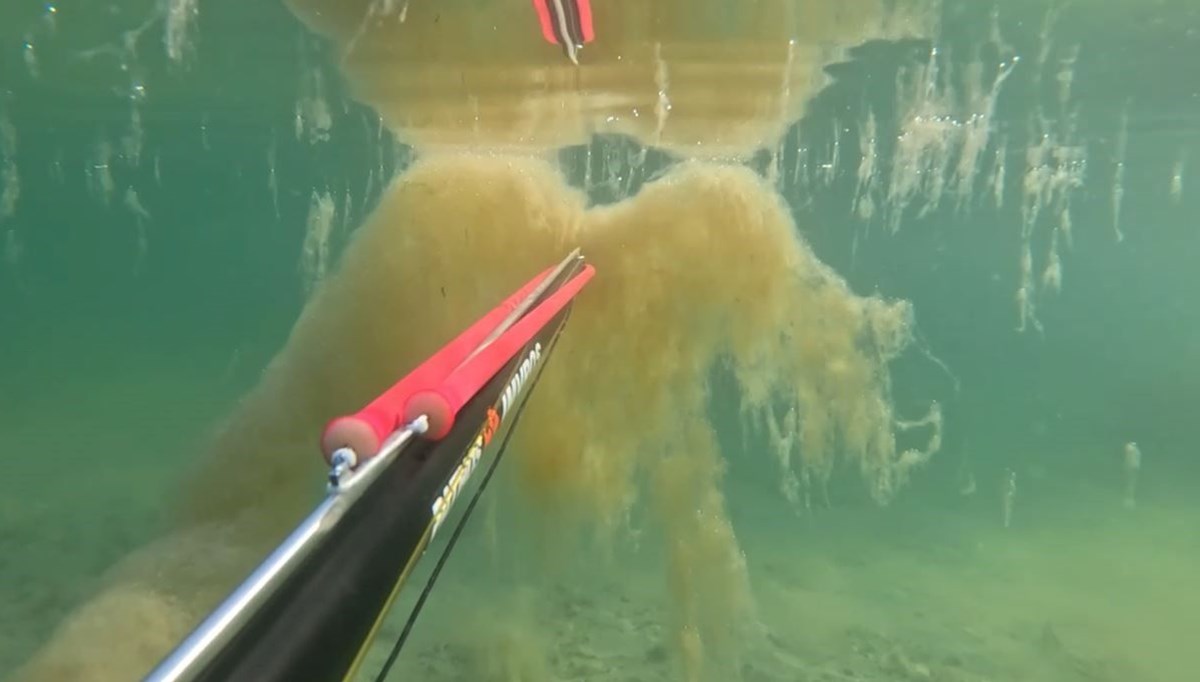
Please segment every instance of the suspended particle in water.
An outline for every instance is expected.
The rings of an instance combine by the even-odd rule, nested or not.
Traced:
[[[46,2],[43,7],[42,18],[42,23],[46,31],[53,34],[57,28],[57,24],[58,8],[56,4],[52,2]]]
[[[300,94],[295,106],[296,139],[304,141],[305,137],[310,144],[328,141],[333,123],[332,114],[326,97],[323,76],[319,68],[314,67],[302,75]]]
[[[22,44],[22,57],[29,75],[34,79],[38,78],[40,74],[38,66],[38,60],[33,36],[27,33],[24,37]]]
[[[895,427],[900,431],[907,431],[920,428],[927,428],[930,432],[929,441],[924,449],[912,448],[903,451],[895,462],[892,485],[898,487],[906,485],[909,478],[914,470],[927,464],[940,449],[942,444],[944,421],[943,414],[939,402],[933,401],[926,416],[918,420],[894,420]]]
[[[24,257],[24,250],[15,227],[9,227],[6,231],[0,253],[3,262],[18,289],[22,289],[22,282],[19,273],[19,267]]]
[[[620,196],[625,197],[632,196],[633,192],[635,179],[640,177],[644,177],[643,170],[648,148],[642,146],[633,150],[626,150],[624,161],[625,165],[625,183]]]
[[[1182,197],[1184,186],[1184,174],[1187,160],[1185,154],[1181,153],[1180,157],[1176,161],[1173,168],[1170,183],[1169,192],[1173,203],[1179,203]]]
[[[277,219],[281,217],[279,206],[277,173],[276,167],[277,146],[274,129],[271,136],[271,141],[267,153],[267,162],[268,168],[267,187],[270,193],[275,214]]]
[[[374,147],[376,152],[377,172],[378,179],[382,182],[387,176],[385,169],[385,160],[390,147],[394,146],[395,141],[389,130],[385,138],[385,126],[382,116],[377,116],[376,139]]]
[[[1045,268],[1042,275],[1042,284],[1044,288],[1055,293],[1060,292],[1062,287],[1062,265],[1059,251],[1057,233],[1052,239]]]
[[[147,209],[142,205],[138,194],[134,188],[131,187],[126,190],[124,197],[124,204],[129,211],[138,219],[147,221],[151,220],[151,216]]]
[[[877,167],[877,128],[873,110],[868,110],[867,116],[859,130],[860,160],[857,176],[858,181],[854,203],[854,212],[862,221],[870,221],[875,213],[875,192],[878,184]]]
[[[405,144],[395,143],[393,146],[394,153],[392,173],[393,177],[401,174],[411,166],[414,160],[414,152],[413,148]]]
[[[963,100],[961,114],[949,117],[955,122],[952,131],[959,148],[958,159],[947,182],[956,195],[956,208],[961,211],[967,206],[973,193],[975,179],[978,174],[980,158],[987,147],[991,126],[988,98],[983,89],[983,62],[977,60],[961,67],[962,92],[956,94],[947,87],[945,93],[946,105],[950,106],[956,95]]]
[[[303,108],[301,100],[296,101],[294,113],[294,132],[297,140],[302,140],[305,125]]]
[[[187,52],[191,50],[191,45],[189,38],[191,27],[198,15],[198,0],[168,0],[165,21],[164,43],[167,54],[172,61],[177,63],[181,62]]]
[[[1059,70],[1056,76],[1059,88],[1058,93],[1058,100],[1061,114],[1066,112],[1075,76],[1075,67],[1081,47],[1077,45],[1067,51],[1066,56],[1061,59]]]
[[[1040,97],[1041,93],[1042,79],[1046,71],[1046,67],[1054,46],[1052,36],[1054,28],[1061,10],[1060,6],[1050,5],[1043,18],[1043,23],[1038,38],[1038,52],[1035,68],[1033,72],[1033,90],[1036,96]]]
[[[1011,469],[1006,469],[1005,474],[1002,480],[1001,489],[1002,510],[1001,511],[1003,527],[1008,530],[1011,526],[1017,492],[1017,472]]]
[[[17,164],[17,132],[15,127],[4,113],[0,110],[0,223],[14,215],[20,195],[20,180]]]
[[[469,106],[471,110],[472,118],[472,130],[478,136],[481,132],[481,113],[478,96],[473,94],[468,97]]]
[[[15,162],[10,160],[5,162],[3,167],[0,167],[0,184],[3,188],[0,192],[0,221],[6,220],[15,214],[16,207],[20,194],[20,180]]]
[[[65,183],[65,173],[63,167],[63,150],[60,148],[56,151],[54,159],[50,164],[49,175],[57,184],[61,185]]]
[[[375,169],[369,169],[365,183],[364,194],[364,203],[369,203],[374,195],[373,194],[375,187],[375,175],[376,173]]]
[[[383,16],[387,16],[395,13],[396,11],[397,0],[374,0],[374,1],[369,9],[370,12]]]
[[[398,22],[402,24],[406,22],[407,14],[409,7],[409,0],[405,1],[397,14],[396,10],[397,0],[372,0],[362,15],[362,19],[355,33],[346,46],[344,53],[349,55],[363,35],[374,25],[380,24],[390,16],[395,15]]]
[[[314,190],[312,194],[301,255],[301,270],[305,292],[309,295],[324,277],[328,266],[330,251],[330,241],[335,211],[335,204],[328,191],[321,193]]]
[[[136,257],[134,271],[135,275],[140,273],[148,252],[148,230],[147,223],[151,220],[151,216],[147,209],[143,206],[135,189],[131,187],[126,189],[123,201],[124,206],[133,214],[135,221]]]
[[[839,121],[835,119],[833,126],[833,138],[829,161],[821,166],[823,172],[825,184],[831,186],[836,178],[838,168],[838,163],[840,155],[840,143],[842,127]]]
[[[1035,297],[1037,292],[1033,275],[1032,243],[1036,232],[1046,221],[1042,216],[1051,216],[1058,221],[1053,225],[1045,264],[1040,276],[1041,289],[1056,292],[1061,291],[1063,276],[1062,248],[1070,248],[1072,240],[1071,201],[1074,191],[1083,186],[1086,169],[1086,148],[1074,142],[1075,130],[1073,122],[1067,121],[1058,126],[1052,125],[1039,110],[1030,120],[1030,137],[1038,142],[1026,148],[1026,163],[1021,192],[1021,251],[1017,300],[1019,320],[1018,331],[1024,331],[1031,326],[1040,333],[1043,329],[1036,315]]]
[[[1033,267],[1033,263],[1031,246],[1027,238],[1023,240],[1021,254],[1019,262],[1019,272],[1023,286],[1029,283],[1032,275]]]
[[[1001,138],[996,147],[993,169],[991,175],[992,180],[991,185],[994,204],[997,209],[1001,208],[1003,204],[1006,176],[1006,164],[1007,150],[1006,141]]]
[[[661,136],[672,108],[669,92],[670,88],[670,80],[667,62],[662,57],[661,42],[655,42],[655,83],[657,90],[657,98],[655,108],[656,124],[655,143],[661,140]],[[789,47],[789,63],[791,59],[792,47]]]
[[[343,200],[342,211],[342,224],[341,226],[344,233],[349,231],[351,226],[350,221],[352,210],[353,201],[349,184],[347,183]]]
[[[1017,329],[1017,333],[1024,333],[1031,325],[1036,331],[1041,332],[1042,328],[1040,322],[1036,316],[1035,304],[1033,298],[1033,290],[1028,286],[1023,285],[1018,288],[1016,297],[1019,321]]]
[[[15,268],[20,259],[21,253],[21,246],[15,228],[11,227],[5,231],[4,250],[4,262],[10,267]]]
[[[809,175],[808,160],[809,152],[807,147],[802,145],[798,145],[795,151],[795,165],[793,171],[793,185],[799,187],[803,179],[806,185]]]
[[[889,228],[893,233],[898,230],[904,213],[914,200],[923,195],[922,216],[940,205],[955,141],[961,137],[961,123],[948,113],[954,108],[941,78],[938,59],[939,50],[935,48],[930,50],[929,59],[919,66],[902,68],[897,74],[896,89],[896,107],[899,132],[893,149],[886,203],[889,214]]]
[[[133,102],[135,106],[146,99],[147,93],[144,83],[140,78],[134,78],[131,83],[129,89],[128,98]]]
[[[958,135],[960,147],[958,161],[953,180],[956,190],[959,210],[964,208],[971,199],[984,153],[988,146],[991,137],[995,108],[1003,85],[1019,63],[1019,57],[1015,56],[1002,62],[988,90],[983,90],[983,63],[975,62],[965,67],[965,84],[968,92],[967,117],[955,130]],[[998,160],[1002,163],[1005,159],[1001,155]],[[1003,182],[1002,171],[999,182]]]
[[[772,444],[772,448],[784,477],[781,488],[786,499],[793,504],[799,504],[800,482],[791,464],[792,452],[796,444],[800,421],[795,407],[789,407],[780,420],[774,411],[767,411],[764,420],[768,435],[768,442]],[[755,427],[746,419],[744,433],[752,433]]]
[[[111,204],[111,200],[115,187],[111,169],[111,163],[113,152],[111,143],[102,137],[95,145],[92,156],[85,165],[85,175],[90,193],[107,206]]]
[[[1124,192],[1125,161],[1128,138],[1129,106],[1127,102],[1120,120],[1120,126],[1117,137],[1115,152],[1115,161],[1111,201],[1113,217],[1113,227],[1117,243],[1124,241],[1124,235],[1120,226],[1121,210]]]
[[[122,155],[126,163],[131,167],[136,167],[140,165],[144,142],[144,135],[140,107],[135,103],[131,108],[129,126],[121,142]]]
[[[295,132],[297,141],[306,141],[310,144],[328,141],[333,123],[332,110],[327,99],[324,75],[319,65],[312,67],[306,42],[301,40],[298,47],[300,67],[298,70],[300,75],[295,106]],[[368,22],[379,8],[378,1],[369,6],[364,22]]]
[[[772,185],[778,187],[782,192],[782,186],[780,172],[780,159],[782,155],[782,145],[768,153],[767,163],[765,171],[766,180]]]
[[[992,8],[989,24],[989,35],[988,40],[1001,55],[1014,55],[1016,50],[1015,47],[1004,38],[1001,28],[999,7],[997,6]]]
[[[1065,243],[1066,248],[1070,249],[1073,244],[1073,224],[1069,205],[1064,205],[1060,212],[1060,218],[1056,236],[1061,235]]]
[[[1042,332],[1042,327],[1036,313],[1035,290],[1033,275],[1033,263],[1030,239],[1031,235],[1031,228],[1027,226],[1023,228],[1021,251],[1019,262],[1019,284],[1016,296],[1019,320],[1017,329],[1018,333],[1024,333],[1030,325],[1038,332]]]
[[[592,192],[593,188],[593,151],[597,143],[595,136],[589,138],[584,163],[585,163],[583,187],[585,194],[589,197],[593,196]]]
[[[208,125],[207,127],[208,118],[207,114],[201,115],[200,128],[200,137],[202,146],[205,151],[211,151],[211,148],[208,135]]]
[[[1026,148],[1026,158],[1025,173],[1022,179],[1022,203],[1021,210],[1023,235],[1031,233],[1036,223],[1045,199],[1051,171],[1046,160],[1051,140],[1048,133],[1042,133],[1038,144]]]
[[[1059,220],[1056,228],[1055,237],[1061,236],[1065,241],[1065,247],[1070,248],[1073,242],[1071,213],[1072,194],[1083,186],[1086,173],[1086,147],[1069,144],[1061,144],[1052,149],[1053,172],[1049,176],[1049,186],[1045,193],[1044,205],[1057,207]]]

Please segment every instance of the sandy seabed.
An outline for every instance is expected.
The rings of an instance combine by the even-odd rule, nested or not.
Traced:
[[[1036,504],[1039,517],[1002,529],[998,505],[984,498],[963,500],[957,512],[916,501],[891,511],[834,509],[813,518],[791,517],[777,501],[749,502],[754,490],[730,495],[731,505],[741,510],[738,528],[746,553],[758,624],[732,667],[747,682],[944,681],[1166,682],[1192,679],[1196,670],[1188,655],[1189,635],[1200,627],[1200,594],[1190,587],[1200,548],[1186,533],[1199,515],[1193,503],[1149,502],[1131,514],[1120,508],[1116,491],[1081,486],[1066,490],[1060,499]],[[392,673],[392,679],[644,682],[681,679],[669,651],[669,604],[653,561],[634,553],[606,568],[542,584],[499,588],[481,572],[472,552],[486,552],[480,532],[453,558]],[[380,639],[396,635],[399,623],[392,622]],[[503,595],[486,607],[488,595]]]
[[[1190,634],[1200,630],[1200,594],[1193,588],[1200,548],[1193,535],[1200,512],[1182,493],[1175,499],[1149,489],[1134,512],[1120,508],[1120,491],[1079,486],[1019,510],[1013,529],[1000,528],[998,504],[982,492],[955,508],[911,496],[887,510],[838,508],[807,517],[793,515],[774,489],[734,479],[727,485],[734,525],[745,551],[758,624],[735,665],[746,682],[880,680],[1181,682],[1194,677]],[[552,578],[525,572],[521,540],[491,533],[486,503],[472,520],[392,673],[392,679],[504,681],[648,681],[679,679],[669,644],[669,605],[657,551],[651,541],[626,546],[606,559],[560,567]],[[65,458],[71,441],[90,433],[114,453],[91,467],[66,462],[54,469],[57,492],[18,486],[19,474],[3,490],[0,557],[0,679],[5,679],[73,605],[98,587],[103,567],[153,531],[162,488],[187,462],[169,461],[149,470],[150,451],[139,451],[123,428],[97,432],[113,413],[110,401],[81,401],[78,419],[62,427],[51,448]],[[150,374],[82,385],[59,384],[25,412],[6,411],[0,431],[5,451],[31,444],[56,397],[92,392],[123,396],[169,432],[186,414],[216,416],[236,392],[215,385],[220,373],[179,372],[160,367]],[[388,624],[367,668],[382,659],[404,616],[401,603]]]

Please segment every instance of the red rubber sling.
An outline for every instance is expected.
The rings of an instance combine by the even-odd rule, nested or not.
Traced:
[[[351,448],[361,459],[373,456],[387,437],[422,414],[429,416],[430,428],[424,436],[441,439],[449,431],[459,410],[555,315],[563,309],[595,272],[589,264],[570,281],[529,312],[487,347],[468,361],[468,357],[502,321],[554,271],[552,266],[531,280],[427,360],[356,413],[331,420],[323,432],[321,446],[327,461],[338,448]],[[424,412],[408,414],[417,394],[428,404]]]
[[[429,420],[429,428],[424,437],[435,439],[443,438],[450,432],[459,411],[556,315],[563,310],[594,274],[594,267],[586,264],[578,274],[518,321],[502,335],[452,372],[439,386],[415,392],[410,395],[405,406],[403,423],[408,423],[424,414]]]
[[[415,369],[369,403],[355,414],[337,417],[328,423],[321,438],[321,448],[327,460],[338,448],[349,447],[360,457],[368,458],[377,452],[384,439],[407,422],[402,421],[404,407],[412,393],[437,386],[476,349],[491,332],[553,271],[552,267],[542,272],[467,329]]]

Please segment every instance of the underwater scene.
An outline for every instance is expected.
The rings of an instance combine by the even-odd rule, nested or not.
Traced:
[[[0,630],[0,680],[143,680],[335,489],[321,443],[327,422],[360,409],[516,290],[576,249],[594,270],[529,390],[502,461],[464,482],[457,504],[386,602],[344,679],[505,682],[1187,682],[1200,679],[1200,439],[1200,2],[1176,0],[116,0],[87,3],[10,0],[0,4]],[[149,679],[280,679],[246,668],[236,676]]]

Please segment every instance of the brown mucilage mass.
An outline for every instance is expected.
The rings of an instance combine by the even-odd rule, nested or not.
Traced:
[[[316,471],[294,467],[328,417],[355,408],[405,369],[411,367],[541,266],[578,244],[597,267],[598,276],[581,295],[566,333],[532,396],[507,465],[522,497],[552,518],[568,518],[609,532],[619,526],[641,490],[650,490],[650,508],[667,537],[672,589],[680,612],[680,651],[697,657],[748,607],[741,559],[720,491],[722,460],[708,416],[710,376],[719,363],[727,364],[741,386],[743,412],[771,439],[787,475],[820,484],[840,457],[857,463],[881,498],[888,497],[905,461],[896,451],[885,364],[909,343],[910,305],[856,296],[802,241],[783,201],[762,178],[743,168],[688,161],[619,204],[588,208],[585,194],[568,186],[557,168],[542,159],[445,153],[421,160],[396,181],[343,256],[338,272],[323,284],[267,375],[224,433],[205,479],[197,482],[197,512],[210,521],[256,506],[265,489],[294,500],[285,506],[295,514]],[[705,664],[698,658],[687,663],[698,672]],[[227,471],[243,472],[230,482]]]
[[[720,491],[724,464],[709,417],[713,370],[723,365],[738,382],[743,423],[761,435],[783,471],[785,493],[797,502],[843,461],[858,467],[875,497],[884,502],[934,450],[897,452],[887,364],[911,343],[912,310],[906,302],[857,295],[811,252],[775,187],[734,161],[776,144],[820,85],[821,68],[843,48],[871,39],[919,33],[919,12],[872,0],[594,0],[596,40],[582,51],[578,68],[542,39],[529,0],[395,0],[287,0],[307,26],[332,41],[354,94],[378,112],[400,141],[414,146],[419,160],[394,181],[348,246],[336,271],[319,285],[283,349],[219,435],[192,488],[177,535],[127,561],[112,591],[89,605],[62,629],[41,662],[97,680],[98,659],[112,659],[112,670],[145,669],[253,563],[233,556],[202,576],[189,569],[187,557],[210,557],[219,544],[263,548],[306,510],[321,467],[313,447],[325,420],[358,407],[538,271],[578,245],[597,269],[533,395],[506,465],[512,492],[560,527],[544,543],[586,527],[614,538],[639,498],[662,533],[673,619],[668,631],[683,680],[725,679],[722,666],[734,659],[740,628],[753,619],[744,563]],[[546,158],[563,145],[586,143],[597,133],[620,133],[673,154],[680,161],[634,195],[597,207]],[[130,636],[155,622],[154,640]]]

